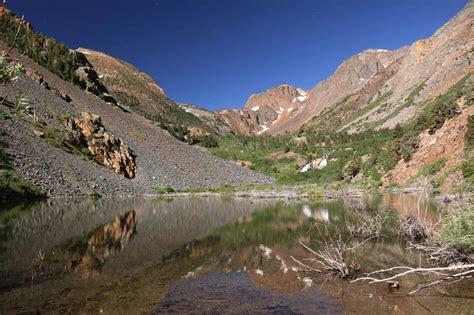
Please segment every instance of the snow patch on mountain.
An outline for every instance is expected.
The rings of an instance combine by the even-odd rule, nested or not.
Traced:
[[[266,125],[261,125],[260,128],[261,126],[262,130],[258,132],[257,131],[257,135],[259,135],[265,132],[269,129]]]
[[[299,96],[297,97],[298,101],[303,102],[309,97],[307,96]]]
[[[307,95],[307,92],[300,88],[297,88],[296,90],[300,95],[305,96]]]

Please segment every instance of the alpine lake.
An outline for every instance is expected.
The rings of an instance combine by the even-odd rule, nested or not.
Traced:
[[[211,197],[150,197],[83,199],[49,199],[44,201],[0,206],[0,297],[0,314],[39,313],[147,314],[152,313],[249,313],[310,314],[331,313],[390,314],[472,314],[474,310],[474,279],[430,287],[414,294],[408,295],[420,282],[429,281],[430,275],[413,274],[399,279],[399,287],[393,288],[386,283],[350,282],[356,277],[375,270],[395,266],[431,266],[423,253],[409,247],[390,226],[410,211],[428,222],[437,222],[439,213],[428,193],[383,193],[356,198],[315,201],[243,198],[224,195]],[[313,253],[302,245],[316,251],[335,241],[343,242],[354,248],[347,255],[348,263],[357,264],[357,274],[343,279],[318,267]],[[374,216],[379,210],[388,212],[388,223],[382,237],[362,241],[351,238],[346,227],[360,210]]]

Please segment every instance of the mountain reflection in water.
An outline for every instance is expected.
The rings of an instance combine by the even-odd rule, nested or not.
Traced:
[[[36,205],[30,210],[7,209],[6,214],[16,219],[7,222],[6,237],[0,241],[0,309],[1,313],[41,312],[64,313],[148,313],[153,310],[184,312],[193,305],[193,298],[215,303],[215,308],[201,303],[200,307],[216,312],[236,310],[250,311],[253,297],[261,296],[272,305],[257,304],[260,310],[298,310],[294,303],[302,297],[324,302],[322,312],[329,310],[339,311],[342,302],[346,311],[367,313],[396,312],[413,313],[425,308],[447,313],[458,313],[474,307],[471,294],[466,295],[462,283],[434,289],[426,296],[408,297],[405,292],[418,283],[420,279],[417,275],[403,280],[401,291],[391,292],[387,287],[339,280],[326,281],[316,274],[305,271],[293,261],[292,256],[310,265],[312,256],[299,244],[300,240],[317,250],[323,236],[316,232],[315,225],[329,235],[345,238],[345,224],[353,218],[353,209],[376,213],[377,209],[397,205],[391,209],[403,214],[403,200],[407,200],[406,208],[419,205],[427,219],[436,217],[436,212],[417,198],[381,196],[377,195],[361,199],[304,202],[222,197],[210,198],[178,198],[174,199],[126,198],[93,200],[50,200]],[[425,263],[422,256],[394,239],[387,238],[380,241],[366,242],[357,252],[358,263],[370,270],[396,265],[414,266]],[[45,276],[31,283],[32,268],[37,268],[38,252],[44,253],[43,272]],[[220,298],[233,297],[229,302],[214,299],[220,284],[227,286]],[[189,292],[203,284],[203,290],[191,296]],[[246,301],[247,308],[240,308],[236,303]],[[238,281],[239,286],[232,286],[232,279]],[[178,301],[187,301],[185,305],[179,305]]]

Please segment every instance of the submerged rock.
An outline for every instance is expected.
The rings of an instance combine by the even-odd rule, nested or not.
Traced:
[[[153,310],[151,314],[172,313],[204,313],[217,314],[221,313],[268,314],[343,314],[344,310],[341,304],[315,288],[310,288],[293,295],[277,293],[265,288],[258,287],[253,283],[248,274],[240,272],[234,272],[226,273],[216,272],[196,279],[178,282],[173,285],[158,306]],[[309,283],[308,279],[304,282]]]

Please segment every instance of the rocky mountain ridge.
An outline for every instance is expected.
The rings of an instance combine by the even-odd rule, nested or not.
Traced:
[[[331,76],[308,91],[304,91],[303,102],[297,102],[298,107],[291,110],[291,114],[279,117],[278,108],[291,109],[288,104],[289,98],[283,93],[275,93],[287,85],[282,85],[252,96],[242,110],[224,111],[230,128],[240,133],[255,135],[265,133],[275,134],[295,131],[303,127],[322,128],[355,132],[373,127],[390,128],[415,116],[417,112],[416,104],[424,103],[443,93],[466,75],[474,71],[474,66],[472,62],[474,46],[474,2],[471,1],[454,17],[427,39],[417,41],[410,46],[391,51],[380,49],[368,49],[344,61]],[[328,122],[323,116],[331,111],[332,120]],[[414,90],[418,90],[409,103],[405,102]],[[258,108],[255,115],[244,111]],[[346,120],[352,116],[356,116],[354,120]],[[292,88],[293,94],[298,89]]]
[[[417,109],[413,105],[425,102],[441,94],[467,74],[474,70],[471,60],[473,56],[473,2],[471,1],[463,10],[427,39],[417,41],[411,45],[391,51],[383,49],[368,49],[345,60],[332,75],[307,91],[285,84],[251,95],[242,109],[193,114],[193,110],[185,110],[167,97],[163,89],[149,76],[130,64],[103,53],[84,48],[71,52],[82,66],[74,72],[83,80],[82,87],[98,95],[105,95],[110,102],[120,104],[150,119],[160,121],[173,134],[173,128],[184,127],[187,134],[224,134],[233,133],[247,135],[276,134],[295,131],[304,128],[343,130],[356,132],[369,128],[392,128],[398,123],[406,121],[416,115]],[[405,101],[415,89],[417,94],[412,96],[410,104]]]

